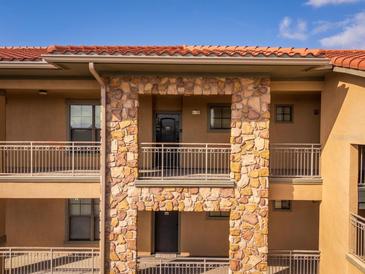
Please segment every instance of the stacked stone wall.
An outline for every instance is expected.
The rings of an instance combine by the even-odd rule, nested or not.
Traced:
[[[107,163],[106,172],[107,200],[106,225],[108,256],[106,265],[110,273],[136,273],[137,214],[137,210],[158,211],[230,211],[230,249],[229,254],[231,271],[239,273],[265,273],[267,267],[268,199],[269,129],[270,80],[266,78],[256,77],[251,78],[241,77],[187,77],[171,76],[167,77],[151,76],[124,76],[108,78],[107,99]],[[138,94],[175,95],[191,96],[196,95],[232,95],[231,148],[231,178],[236,183],[233,188],[223,188],[193,187],[139,188],[134,185],[138,175]]]

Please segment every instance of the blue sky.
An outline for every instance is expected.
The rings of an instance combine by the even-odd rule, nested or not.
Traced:
[[[365,48],[365,0],[216,0],[103,0],[65,0],[61,1],[43,0],[0,0],[0,46],[17,45],[43,46],[52,44],[99,45],[172,45],[182,44],[217,45],[248,45],[337,48]]]

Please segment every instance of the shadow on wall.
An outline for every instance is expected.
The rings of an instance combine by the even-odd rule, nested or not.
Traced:
[[[340,113],[344,102],[348,93],[349,88],[345,84],[341,83],[337,74],[326,77],[326,82],[324,91],[322,92],[321,103],[321,143],[324,147],[328,138]],[[340,78],[343,79],[343,77]]]

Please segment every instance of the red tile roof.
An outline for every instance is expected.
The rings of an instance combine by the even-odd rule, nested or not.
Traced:
[[[319,49],[297,48],[266,47],[230,46],[185,46],[180,46],[60,46],[38,47],[0,47],[0,61],[38,61],[42,60],[42,54],[91,55],[121,55],[126,56],[130,55],[135,56],[203,56],[226,57],[241,57],[245,56],[250,57],[287,57],[314,58],[323,57],[329,59],[329,63],[335,66],[360,70],[365,70],[365,50],[329,50]]]
[[[332,65],[345,68],[349,68],[359,70],[365,70],[365,50],[324,50],[325,54],[326,57],[329,58]]]
[[[320,56],[321,54],[320,50],[316,49],[298,48],[264,47],[234,46],[50,46],[47,51],[51,54],[85,54],[108,55],[136,55],[159,56],[237,56],[268,56],[285,57],[289,56],[306,57]]]
[[[0,47],[0,61],[38,61],[42,60],[41,55],[47,53],[47,47]]]

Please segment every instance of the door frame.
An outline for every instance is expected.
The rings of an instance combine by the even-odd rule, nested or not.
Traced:
[[[152,217],[151,219],[152,223],[151,236],[152,241],[151,242],[151,248],[152,254],[156,254],[156,235],[155,233],[156,229],[156,225],[155,216],[156,212],[166,212],[164,211],[153,211]],[[173,211],[173,212],[177,212],[178,216],[177,221],[178,225],[177,245],[177,254],[180,254],[181,252],[181,212],[177,211]]]
[[[174,111],[155,111],[153,115],[153,142],[156,142],[156,125],[157,115],[160,114],[171,114],[178,115],[179,119],[179,130],[178,128],[179,134],[179,142],[181,142],[182,134],[182,112]]]

